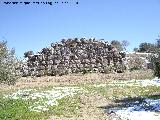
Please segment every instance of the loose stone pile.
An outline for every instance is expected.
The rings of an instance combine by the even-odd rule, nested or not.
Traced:
[[[131,70],[138,69],[146,69],[144,70],[149,69],[153,69],[153,64],[150,62],[152,57],[154,54],[152,53],[147,53],[133,52],[129,52],[131,53],[127,53],[126,56],[126,67]]]
[[[125,58],[125,53],[117,51],[118,50],[109,44],[109,43],[102,40],[88,39],[88,40],[84,38],[78,39],[79,38],[75,38],[73,39],[62,39],[61,43],[52,43],[50,48],[43,48],[38,54],[34,54],[32,53],[34,52],[30,51],[24,53],[24,56],[27,60],[25,64],[23,64],[21,72],[22,72],[23,76],[28,76],[32,75],[36,76],[51,75],[62,75],[72,73],[77,73],[82,72],[80,73],[94,72],[109,73],[114,71],[115,72],[123,72],[125,68],[124,64],[123,63],[123,58]]]

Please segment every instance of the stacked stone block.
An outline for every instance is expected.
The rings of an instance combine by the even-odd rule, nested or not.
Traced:
[[[114,71],[115,72],[123,72],[125,68],[124,64],[123,63],[123,58],[125,58],[125,53],[117,51],[116,48],[115,48],[108,43],[103,40],[87,39],[83,38],[79,39],[77,38],[73,38],[75,39],[62,39],[60,43],[52,43],[50,48],[43,48],[38,54],[34,54],[32,53],[34,52],[30,51],[24,53],[24,56],[27,60],[23,65],[21,72],[22,72],[23,76],[29,76],[33,75],[34,76],[55,75],[62,75],[72,73],[83,73],[94,72],[109,73]]]

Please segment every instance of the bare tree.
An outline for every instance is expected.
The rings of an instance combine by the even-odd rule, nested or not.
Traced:
[[[125,51],[126,49],[126,48],[129,44],[130,43],[126,40],[123,40],[121,43],[122,46]]]

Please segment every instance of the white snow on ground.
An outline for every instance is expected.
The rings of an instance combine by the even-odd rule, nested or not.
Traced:
[[[160,113],[154,112],[156,111],[160,112],[160,99],[155,100],[151,99],[145,99],[145,102],[144,102],[140,104],[136,104],[138,101],[135,102],[135,105],[129,106],[131,107],[117,108],[111,108],[111,111],[114,111],[116,115],[120,117],[123,120],[160,120]],[[104,87],[108,85],[113,86],[119,86],[123,87],[128,86],[140,86],[144,87],[149,86],[160,86],[160,79],[156,78],[155,78],[151,80],[132,80],[114,81],[110,82],[107,84],[95,84],[94,87]]]
[[[95,84],[94,87],[104,87],[108,85],[113,86],[122,86],[120,87],[127,86],[140,86],[144,87],[149,86],[155,86],[153,85],[158,86],[160,86],[160,79],[154,78],[156,79],[148,80],[149,79],[145,80],[133,80],[135,79],[131,80],[122,80],[124,81],[121,80],[117,81],[113,81],[106,84],[97,84],[99,85]]]
[[[119,110],[121,111],[117,111],[116,113],[119,117],[120,116],[121,119],[124,120],[160,120],[160,115],[156,114],[155,112],[143,111],[133,111],[131,112],[127,110]]]
[[[146,86],[151,85],[160,86],[160,79],[155,79],[151,80],[137,80],[138,83],[142,86]]]
[[[154,86],[160,86],[160,79],[155,79],[157,78],[150,80],[136,80],[122,81],[114,81],[109,83],[109,85],[114,85],[118,86],[116,85],[121,86],[126,86],[124,85],[131,86],[143,86],[143,87],[152,85],[152,86],[156,85]]]
[[[160,120],[160,113],[156,113],[155,111],[160,112],[160,99],[155,100],[151,99],[145,99],[144,102],[140,103],[137,100],[135,103],[131,103],[129,107],[125,107],[121,108],[120,107],[112,108],[109,109],[110,113],[112,111],[123,120]],[[137,104],[138,103],[140,104]]]
[[[154,107],[154,110],[158,110],[160,113],[160,99],[153,100],[151,99],[145,99],[145,101],[146,101],[148,105],[150,105]]]
[[[76,87],[53,87],[53,89],[42,92],[39,92],[35,89],[18,90],[18,91],[12,94],[4,96],[4,98],[19,99],[27,100],[30,99],[35,100],[35,98],[37,102],[36,102],[31,106],[28,108],[32,111],[34,111],[39,112],[48,110],[49,105],[50,106],[54,106],[55,104],[57,107],[58,103],[57,100],[63,98],[67,96],[72,96],[78,93],[78,92],[82,92],[83,90],[82,88]]]
[[[95,84],[92,86],[97,87],[104,87],[108,84],[97,84],[99,85]]]
[[[84,92],[84,90],[82,88],[78,87],[53,87],[53,89],[40,92],[39,91],[35,89],[31,89],[19,90],[16,92],[9,95],[4,96],[5,98],[18,99],[28,100],[29,99],[36,100],[36,102],[34,102],[32,106],[29,107],[30,111],[37,111],[35,112],[47,111],[49,106],[57,106],[58,104],[57,100],[63,98],[67,96],[72,96],[78,93],[79,92]],[[153,110],[159,111],[160,113],[160,99],[155,100],[149,99],[145,99],[145,103],[137,104],[127,107],[119,109],[115,111],[116,115],[117,115],[123,120],[160,120],[160,114],[157,113]],[[94,87],[105,87],[106,85],[117,86],[149,86],[151,85],[160,86],[160,79],[154,78],[156,79],[148,80],[139,80],[121,81],[114,81],[107,84],[102,84],[94,85]],[[146,110],[146,108],[152,109],[150,110]],[[134,102],[137,103],[138,101]]]
[[[37,90],[30,89],[26,89],[24,90],[19,90],[16,92],[12,94],[4,96],[4,98],[18,99],[20,99],[20,98],[24,100],[30,99],[26,96],[29,96],[30,93],[34,91],[35,91]]]

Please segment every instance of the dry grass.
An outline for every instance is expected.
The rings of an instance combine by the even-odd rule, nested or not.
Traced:
[[[0,92],[1,94],[5,92],[12,91],[19,89],[26,88],[40,88],[45,90],[46,87],[46,89],[52,86],[77,86],[84,87],[90,85],[92,86],[87,88],[90,92],[89,93],[85,93],[80,95],[77,100],[80,107],[76,114],[69,118],[63,116],[59,116],[59,117],[51,115],[48,120],[91,120],[89,119],[96,120],[111,120],[110,115],[104,113],[103,109],[99,108],[102,106],[106,106],[110,104],[114,104],[113,99],[116,98],[122,98],[125,96],[133,97],[141,95],[145,96],[146,95],[150,93],[152,93],[160,89],[155,89],[152,87],[147,91],[145,91],[145,87],[143,90],[141,87],[137,88],[132,87],[128,87],[124,89],[123,87],[111,86],[100,87],[98,88],[94,87],[95,84],[105,84],[109,82],[109,81],[118,80],[142,79],[144,79],[152,78],[154,73],[150,70],[146,71],[135,71],[123,73],[107,74],[94,73],[88,74],[76,74],[52,77],[51,76],[30,78],[32,77],[26,77],[19,79],[15,86],[1,85],[0,88]]]
[[[0,91],[10,89],[16,89],[32,87],[42,87],[49,86],[66,85],[74,85],[88,83],[106,83],[107,81],[118,80],[123,80],[140,79],[149,79],[153,78],[153,71],[149,70],[136,70],[138,71],[134,71],[130,72],[128,71],[124,73],[117,73],[107,74],[95,73],[81,74],[73,74],[61,76],[54,76],[38,77],[32,78],[34,77],[24,77],[19,79],[14,86],[2,85],[0,85]]]

